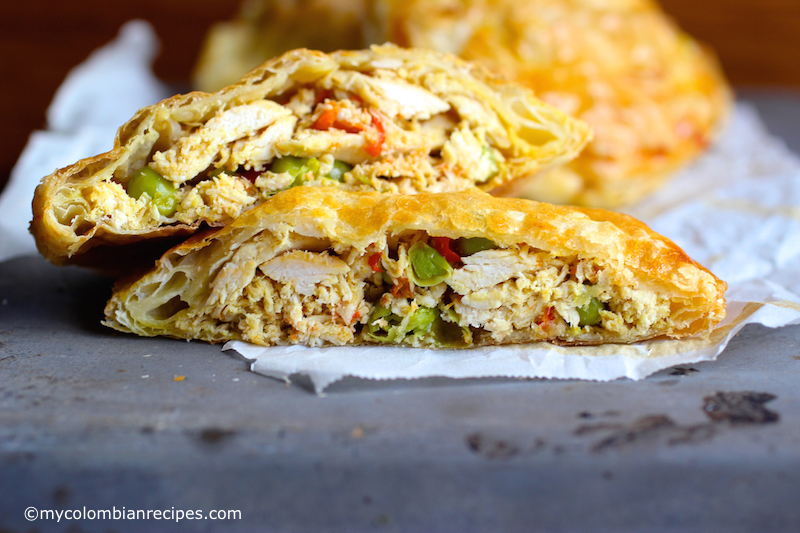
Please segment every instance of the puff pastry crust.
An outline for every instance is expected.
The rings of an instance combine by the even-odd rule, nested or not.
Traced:
[[[536,98],[529,89],[497,79],[482,68],[446,54],[387,46],[328,54],[303,49],[291,51],[252,70],[238,82],[217,92],[181,94],[141,110],[119,130],[112,151],[78,162],[43,179],[34,197],[31,230],[43,255],[55,263],[92,262],[94,255],[82,256],[92,248],[190,234],[202,224],[217,226],[226,224],[280,190],[300,184],[405,193],[452,191],[477,186],[488,191],[575,157],[591,135],[588,126]],[[134,193],[132,183],[146,170],[152,190]],[[169,191],[165,208],[157,188]]]
[[[314,10],[327,12],[333,24],[325,34],[328,46],[336,47],[336,37],[343,39],[341,47],[360,34],[364,43],[381,42],[446,51],[478,63],[532,88],[539,97],[588,122],[595,131],[594,141],[570,164],[513,184],[498,194],[523,196],[544,201],[609,208],[629,204],[657,189],[663,182],[707,148],[723,124],[730,106],[731,92],[712,53],[683,32],[650,0],[368,0],[347,2],[341,7],[332,0],[315,0]],[[239,69],[249,68],[261,59],[284,51],[271,37],[275,28],[303,24],[306,2],[287,0],[250,0],[237,21],[215,28],[208,37],[208,47],[221,51],[216,58],[207,53],[196,67],[200,87],[221,86],[231,80],[231,56],[240,62]],[[337,17],[347,16],[361,20],[361,31],[337,24]],[[252,11],[281,13],[277,24],[271,18],[246,16]]]
[[[107,327],[146,336],[162,335],[213,342],[239,339],[263,345],[303,343],[312,346],[384,343],[441,348],[547,341],[565,344],[629,343],[660,336],[675,338],[707,334],[725,316],[725,283],[688,257],[678,246],[629,216],[597,209],[563,207],[521,199],[496,198],[476,189],[452,193],[405,195],[353,192],[330,188],[299,187],[279,193],[224,228],[197,235],[165,254],[147,275],[119,282],[105,310]],[[445,274],[425,273],[425,261],[438,262]],[[469,250],[462,243],[476,243],[483,245]]]

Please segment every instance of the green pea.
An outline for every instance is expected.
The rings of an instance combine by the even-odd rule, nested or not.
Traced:
[[[417,286],[424,287],[433,286],[447,279],[452,274],[453,269],[444,257],[432,247],[420,241],[412,246],[408,251],[408,255],[410,263],[409,276]]]
[[[213,178],[217,177],[227,170],[223,167],[219,167],[221,168],[217,168],[212,171],[208,173],[208,178]]]
[[[488,146],[484,146],[481,154],[481,158],[486,164],[487,170],[487,174],[483,181],[487,181],[495,177],[499,172],[499,165],[496,157],[493,151]]]
[[[455,243],[457,253],[462,257],[469,256],[481,251],[495,249],[499,247],[494,242],[489,239],[480,237],[476,237],[472,238],[458,238]]]
[[[469,328],[460,327],[457,323],[444,321],[437,308],[418,307],[408,320],[405,328],[400,327],[402,319],[380,304],[376,303],[370,315],[366,329],[366,337],[372,340],[384,343],[402,343],[408,334],[412,333],[419,338],[429,339],[434,345],[441,347],[464,347],[472,343],[472,335]],[[374,323],[383,318],[388,324],[381,326]]]
[[[383,307],[380,303],[376,303],[374,306],[370,316],[370,322],[371,322],[377,319],[388,317],[392,316],[393,314],[390,309]]]
[[[460,326],[456,323],[444,321],[440,316],[437,316],[431,327],[431,338],[435,344],[441,347],[465,347],[472,343],[472,335],[469,329]]]
[[[314,158],[308,158],[306,165],[308,171],[312,172],[315,176],[319,175],[320,168],[320,164],[318,159]]]
[[[143,194],[147,194],[155,205],[162,216],[168,217],[174,214],[177,208],[177,191],[173,183],[166,179],[149,167],[145,166],[134,174],[127,185],[127,191],[130,196],[137,199]]]
[[[579,325],[581,327],[598,325],[601,321],[601,316],[600,312],[604,309],[604,305],[597,297],[593,297],[584,305],[577,308],[580,320]]]
[[[334,160],[333,168],[331,170],[326,176],[327,178],[341,182],[345,173],[352,171],[352,166],[348,164],[338,160]]]
[[[445,317],[449,319],[450,322],[458,323],[460,319],[459,313],[457,313],[452,305],[446,305],[441,301],[439,305],[440,314]]]
[[[318,159],[314,158],[307,158],[291,156],[284,156],[273,161],[270,167],[270,171],[274,173],[288,173],[296,180],[289,186],[292,187],[302,185],[305,175],[310,172],[317,176],[319,172],[320,165]]]
[[[367,327],[367,338],[381,342],[394,342],[398,335],[398,329],[395,325],[400,323],[401,319],[379,303],[376,303],[369,317]],[[388,322],[388,326],[380,326],[374,322],[382,318]]]
[[[310,160],[309,158],[305,158],[290,156],[284,156],[273,161],[269,169],[274,173],[281,173],[288,172],[291,176],[295,177],[309,171],[308,164]]]
[[[432,325],[439,315],[436,309],[424,307],[419,307],[408,320],[407,331],[412,331],[418,335],[423,335],[429,332]]]

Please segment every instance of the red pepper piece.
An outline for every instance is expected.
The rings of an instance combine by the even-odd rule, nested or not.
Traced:
[[[381,259],[382,255],[380,251],[371,255],[368,259],[368,263],[373,272],[382,272],[384,271],[381,265]]]
[[[338,119],[339,111],[339,106],[337,102],[328,102],[327,106],[311,126],[315,130],[329,130],[331,127],[345,131],[348,133],[359,133],[365,130],[365,125],[358,123],[352,123]]]
[[[438,252],[453,266],[460,266],[462,262],[460,257],[452,248],[453,239],[446,237],[432,237],[431,242],[431,246]]]
[[[337,111],[335,107],[331,107],[324,110],[312,125],[312,128],[318,130],[327,130],[331,128],[336,120],[337,115]]]
[[[240,175],[252,183],[254,183],[259,176],[262,173],[254,169],[249,170],[241,170]]]
[[[535,322],[543,328],[546,329],[553,323],[555,319],[555,315],[554,308],[550,305],[545,311]]]
[[[390,290],[391,294],[395,297],[411,298],[414,296],[410,288],[408,279],[404,278],[399,278],[396,283]]]
[[[371,110],[369,112],[372,118],[372,125],[376,128],[377,135],[375,139],[367,139],[367,143],[365,147],[366,152],[372,157],[378,156],[381,152],[386,137],[384,124],[378,112]]]
[[[319,92],[317,92],[315,96],[315,104],[319,104],[323,102],[327,99],[332,99],[334,96],[334,91],[331,89],[326,89]]]
[[[333,126],[338,129],[340,129],[349,133],[358,133],[362,132],[366,128],[361,124],[352,124],[345,121],[340,121],[335,121]]]

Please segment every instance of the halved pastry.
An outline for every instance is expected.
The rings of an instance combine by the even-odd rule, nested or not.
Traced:
[[[139,111],[133,119],[119,129],[114,150],[64,168],[45,178],[36,191],[31,229],[41,252],[54,263],[73,262],[88,250],[104,244],[123,244],[175,234],[191,234],[201,223],[222,226],[277,192],[300,184],[403,193],[455,191],[475,186],[488,190],[574,158],[591,134],[587,126],[535,98],[531,90],[497,80],[482,69],[445,54],[384,46],[365,50],[329,54],[297,49],[261,65],[232,86],[210,94],[197,92],[173,97]]]
[[[107,327],[146,336],[162,335],[215,342],[237,339],[262,345],[301,344],[312,346],[367,344],[371,343],[443,348],[547,341],[566,344],[629,343],[661,336],[676,338],[707,334],[725,316],[724,283],[692,260],[673,243],[629,216],[601,210],[563,207],[525,200],[497,198],[475,189],[455,193],[404,195],[352,192],[328,188],[299,187],[278,194],[224,228],[197,235],[164,255],[149,274],[119,283],[105,310]]]

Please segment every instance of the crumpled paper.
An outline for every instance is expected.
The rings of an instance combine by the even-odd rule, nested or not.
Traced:
[[[138,109],[157,102],[171,95],[169,87],[155,77],[152,71],[152,64],[159,50],[159,43],[154,31],[148,22],[136,20],[124,24],[115,40],[92,53],[89,58],[71,71],[57,91],[47,113],[47,130],[33,132],[12,172],[0,200],[0,261],[37,252],[34,241],[27,229],[32,217],[31,204],[35,188],[44,176],[84,158],[106,152],[112,148],[117,128],[130,119]]]
[[[728,283],[728,318],[706,339],[658,340],[632,345],[610,345],[595,347],[560,347],[544,343],[463,350],[432,350],[386,347],[309,348],[301,346],[264,348],[237,341],[225,344],[223,350],[234,350],[250,360],[252,371],[284,380],[295,374],[308,374],[318,393],[345,375],[371,379],[410,379],[434,376],[457,378],[510,377],[609,380],[620,378],[640,379],[671,366],[715,359],[744,324],[758,323],[771,327],[800,323],[800,201],[800,159],[766,131],[753,108],[739,102],[728,127],[713,149],[651,198],[626,210],[675,242]],[[30,202],[39,179],[58,168],[111,149],[116,128],[129,119],[139,108],[156,102],[171,94],[167,87],[153,76],[150,66],[159,46],[152,29],[146,22],[134,21],[125,25],[116,39],[73,70],[58,91],[48,112],[48,131],[34,132],[14,169],[0,202],[0,261],[36,251],[27,229],[31,217]]]

